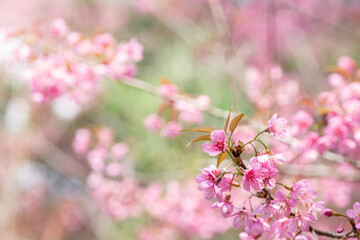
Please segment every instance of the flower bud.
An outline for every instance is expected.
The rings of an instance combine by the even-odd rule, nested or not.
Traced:
[[[331,217],[333,215],[333,211],[330,209],[325,209],[324,215],[328,217]]]
[[[343,223],[337,228],[336,232],[337,230],[337,233],[342,233],[344,230],[344,223]]]

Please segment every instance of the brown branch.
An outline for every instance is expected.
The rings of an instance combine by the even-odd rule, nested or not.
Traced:
[[[339,239],[345,237],[349,237],[354,231],[354,229],[351,230],[347,232],[343,233],[333,233],[320,230],[315,228],[311,226],[309,226],[309,231],[312,232],[316,233],[317,235],[330,237],[331,238],[335,238]]]

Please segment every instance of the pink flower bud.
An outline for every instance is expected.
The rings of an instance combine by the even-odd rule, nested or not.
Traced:
[[[337,230],[337,233],[342,233],[344,230],[344,223],[343,223],[337,228],[336,232]]]
[[[332,211],[331,209],[325,209],[324,215],[328,217],[331,217],[333,212]]]

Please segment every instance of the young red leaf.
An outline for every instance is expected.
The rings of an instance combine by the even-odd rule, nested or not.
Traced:
[[[220,163],[228,156],[228,152],[222,152],[224,153],[220,153],[217,157],[217,167],[219,167]]]
[[[232,109],[232,107],[231,107],[227,118],[225,124],[224,128],[224,132],[226,133],[228,128],[230,118]]]
[[[188,146],[195,142],[209,140],[211,140],[210,135],[211,134],[205,134],[207,135],[203,135],[201,136],[196,138],[186,145]]]
[[[211,127],[198,127],[196,128],[184,129],[180,131],[190,131],[201,132],[210,133],[215,130],[216,130],[215,128]]]
[[[232,134],[233,132],[238,125],[241,120],[245,115],[245,113],[241,114],[240,114],[233,118],[230,124],[229,129]]]

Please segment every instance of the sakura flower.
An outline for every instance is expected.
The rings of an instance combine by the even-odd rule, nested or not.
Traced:
[[[301,235],[297,235],[295,238],[295,240],[311,240],[314,239],[310,236]]]
[[[154,114],[151,114],[144,118],[143,122],[147,130],[151,132],[155,132],[159,131],[163,123],[162,119],[158,115]]]
[[[68,26],[67,26],[65,21],[63,19],[59,18],[55,19],[54,19],[51,24],[51,29],[53,33],[54,34],[58,36],[62,37],[68,34],[69,30]]]
[[[87,152],[88,150],[91,138],[91,134],[89,130],[85,129],[78,129],[75,134],[75,137],[72,143],[72,147],[75,153],[79,154],[83,154]]]
[[[252,236],[247,234],[246,232],[243,232],[239,234],[239,236],[240,240],[256,240],[256,238]]]
[[[304,203],[309,202],[315,198],[316,194],[317,193],[312,190],[309,190],[309,181],[305,179],[304,179],[295,183],[293,187],[290,195],[290,201],[293,207],[294,206],[299,202],[297,201],[306,202]]]
[[[87,158],[90,166],[93,171],[99,173],[103,171],[105,167],[105,161],[107,153],[107,151],[102,147],[97,147],[89,152]]]
[[[279,212],[283,214],[284,214],[285,217],[288,217],[291,213],[291,204],[290,199],[288,199],[285,195],[283,191],[279,190],[275,193],[275,197],[276,199],[272,201],[274,203],[278,205],[279,207]]]
[[[324,202],[322,201],[315,203],[311,203],[311,205],[309,209],[308,210],[309,219],[313,222],[315,222],[319,219],[319,215],[322,214],[324,214],[325,210],[325,207],[323,206]]]
[[[256,236],[263,234],[266,231],[270,230],[270,226],[264,219],[260,218],[252,218],[250,222],[245,226],[245,230],[249,235]]]
[[[294,217],[294,221],[297,221],[297,224],[300,229],[301,230],[307,232],[305,231],[309,231],[309,224],[308,224],[311,220],[309,218],[301,216],[302,215],[297,214],[295,218]]]
[[[273,234],[280,239],[286,238],[289,239],[293,239],[297,232],[297,223],[295,220],[287,218],[283,218],[274,222],[272,226]]]
[[[173,95],[178,93],[178,87],[176,85],[169,83],[165,83],[167,84],[162,84],[159,88],[159,95],[165,98],[171,98]]]
[[[352,58],[345,56],[343,56],[339,58],[337,64],[338,67],[350,73],[354,71],[356,67],[356,62]]]
[[[106,169],[105,169],[108,176],[113,177],[120,175],[123,169],[122,165],[120,163],[116,162],[111,162],[113,163],[109,163],[106,167]]]
[[[296,134],[303,133],[307,131],[311,126],[313,124],[313,120],[312,116],[308,113],[302,110],[299,110],[295,115],[292,120],[293,121],[294,129],[293,129]]]
[[[204,191],[204,195],[206,199],[210,199],[214,197],[216,192],[215,191],[216,180],[218,176],[222,173],[222,170],[218,169],[213,166],[208,167],[210,168],[201,169],[202,173],[196,177],[196,182],[200,183],[198,188],[200,191]]]
[[[171,121],[167,123],[162,130],[161,134],[162,134],[163,137],[168,138],[172,138],[177,136],[181,134],[182,127],[179,122]]]
[[[213,142],[214,143],[207,142],[202,145],[202,147],[203,151],[207,153],[211,156],[216,156],[221,153],[225,151],[227,147],[226,142],[226,135],[224,131],[222,130],[215,130],[211,132],[211,136],[210,137]]]
[[[287,130],[286,131],[287,120],[284,118],[277,118],[277,113],[275,113],[268,122],[268,131],[274,135],[276,137],[282,138],[286,138],[286,134]]]
[[[243,186],[246,191],[250,191],[250,187],[254,189],[255,191],[259,191],[264,188],[264,184],[263,179],[266,174],[266,170],[262,169],[260,164],[256,163],[257,164],[251,164],[250,168],[247,169],[244,175],[243,182]]]
[[[355,202],[353,206],[353,209],[350,209],[346,211],[347,216],[357,221],[360,221],[360,204],[359,202]]]
[[[111,147],[111,155],[114,159],[115,160],[119,159],[126,155],[129,151],[129,147],[127,143],[124,142],[120,142],[115,144]]]
[[[262,164],[261,165],[261,166],[263,174],[263,180],[267,187],[270,189],[274,188],[276,186],[276,182],[275,179],[278,175],[279,173],[277,169],[273,166],[271,162],[266,162]]]
[[[353,209],[350,209],[346,211],[347,216],[355,220],[355,226],[358,231],[360,231],[360,203],[358,202],[356,202],[355,204],[354,202]]]
[[[278,218],[280,217],[279,206],[271,204],[265,204],[261,205],[254,210],[252,214],[255,215],[260,215],[262,218],[267,219],[273,216],[276,218]]]
[[[209,167],[201,170],[202,172],[200,175],[196,176],[196,180],[199,184],[198,190],[200,191],[204,191],[204,195],[206,199],[210,199],[214,197],[216,192],[216,189],[220,189],[222,191],[227,191],[229,186],[228,182],[231,182],[231,177],[227,175],[222,176],[221,180],[218,180],[218,178],[223,172],[223,170],[219,169],[212,165]],[[218,198],[217,196],[219,202],[223,200],[220,194]]]
[[[237,228],[241,226],[242,225],[246,225],[249,220],[249,219],[251,216],[247,211],[246,209],[240,209],[238,213],[236,213],[235,218],[233,220],[233,224],[234,228]]]
[[[226,199],[225,201],[219,202],[215,202],[212,206],[213,209],[220,209],[220,211],[221,215],[225,218],[230,217],[234,209],[234,205],[228,201]]]

